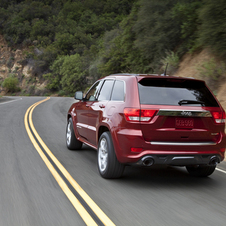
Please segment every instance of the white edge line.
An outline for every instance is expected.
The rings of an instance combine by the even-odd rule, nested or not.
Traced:
[[[217,168],[215,169],[221,172],[226,174],[226,171],[225,171],[221,169]]]
[[[18,98],[20,99],[16,99],[14,100],[8,101],[1,103],[0,102],[0,106],[1,104],[5,104],[10,103],[15,101],[22,100],[22,98]]]

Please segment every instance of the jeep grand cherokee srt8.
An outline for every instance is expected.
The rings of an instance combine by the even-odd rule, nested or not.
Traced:
[[[196,176],[208,176],[214,172],[217,163],[220,163],[224,158],[226,144],[225,127],[225,112],[219,103],[203,81],[189,78],[153,75],[133,74],[117,74],[108,76],[97,81],[93,85],[85,95],[80,91],[75,93],[75,97],[79,102],[72,104],[68,112],[67,121],[66,138],[66,142],[68,149],[81,149],[83,143],[97,150],[97,164],[100,175],[105,178],[116,178],[122,176],[125,165],[133,165],[150,167],[155,164],[162,165],[185,166],[189,174]]]

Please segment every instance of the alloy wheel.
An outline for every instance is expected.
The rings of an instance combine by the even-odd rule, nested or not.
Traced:
[[[67,135],[66,133],[67,141],[67,145],[70,145],[71,141],[72,132],[71,131],[71,122],[69,122],[67,128]]]
[[[98,163],[100,171],[103,172],[106,170],[108,162],[108,157],[107,142],[106,138],[102,138],[101,142],[100,143],[98,154]]]

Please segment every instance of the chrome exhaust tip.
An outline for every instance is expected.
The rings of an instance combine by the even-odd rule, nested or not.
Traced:
[[[154,159],[152,157],[146,156],[142,158],[142,162],[144,166],[152,166],[154,163]]]
[[[220,161],[219,157],[215,156],[213,156],[210,158],[209,165],[213,166],[219,164],[220,162]]]

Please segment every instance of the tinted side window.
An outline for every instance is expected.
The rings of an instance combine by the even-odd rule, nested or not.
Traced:
[[[124,97],[125,93],[124,88],[124,83],[125,82],[121,81],[116,80],[114,86],[112,93],[112,95],[111,100],[114,101],[124,101]]]
[[[201,81],[180,79],[142,79],[138,84],[140,99],[141,104],[160,105],[179,105],[179,101],[183,100],[198,101],[202,102],[202,104],[198,103],[190,103],[189,106],[200,106],[200,105],[208,107],[218,107],[218,104],[215,99],[211,93],[205,85],[205,83]]]
[[[96,101],[97,99],[98,91],[102,83],[103,82],[99,81],[95,83],[91,88],[88,93],[87,92],[85,99],[86,97],[86,100],[92,101]]]
[[[110,100],[110,96],[111,96],[112,89],[114,82],[114,80],[105,80],[103,85],[100,91],[98,98],[99,101],[104,100]]]

